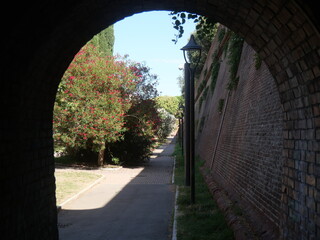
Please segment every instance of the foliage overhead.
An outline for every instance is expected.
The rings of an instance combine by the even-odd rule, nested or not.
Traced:
[[[197,23],[195,33],[193,34],[197,43],[202,46],[202,51],[200,60],[197,68],[195,73],[195,77],[198,78],[201,72],[205,62],[212,43],[212,41],[217,32],[218,23],[212,19],[207,17],[195,14],[183,12],[178,12],[174,11],[168,14],[172,16],[172,21],[173,26],[179,33],[175,35],[175,39],[171,40],[177,44],[178,39],[182,37],[184,33],[183,25],[185,24],[187,20],[191,20],[195,23]],[[191,62],[196,62],[192,59],[198,58],[197,53],[193,53],[188,56]]]
[[[212,35],[212,38],[209,40],[211,44],[211,42],[215,31],[216,31],[214,26],[217,22],[211,18],[196,14],[184,12],[172,11],[169,15],[173,16],[172,17],[173,22],[173,26],[178,32],[179,33],[175,35],[175,39],[172,39],[173,42],[177,43],[178,39],[182,37],[184,33],[184,29],[183,26],[186,22],[187,20],[191,20],[195,23],[197,23],[196,28],[196,34],[198,35],[199,39],[204,39],[208,36]]]

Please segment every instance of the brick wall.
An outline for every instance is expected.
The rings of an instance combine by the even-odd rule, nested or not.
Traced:
[[[214,92],[209,93],[205,101],[202,105],[201,113],[197,115],[198,120],[205,116],[203,130],[197,135],[197,152],[206,162],[206,169],[210,169],[212,176],[221,186],[234,195],[234,199],[242,200],[246,207],[246,211],[254,211],[263,216],[277,229],[280,225],[281,192],[282,158],[283,143],[282,139],[283,125],[283,113],[277,88],[274,80],[266,65],[263,62],[259,69],[255,70],[254,50],[248,45],[244,44],[238,71],[238,75],[240,80],[236,89],[229,92],[226,88],[229,80],[229,65],[226,58],[222,53],[219,74]],[[220,99],[224,99],[225,114],[218,112],[218,104]],[[217,42],[214,42],[211,52],[216,50]],[[222,122],[219,140],[218,133]],[[196,112],[201,112],[197,107]],[[207,85],[212,84],[208,81]]]

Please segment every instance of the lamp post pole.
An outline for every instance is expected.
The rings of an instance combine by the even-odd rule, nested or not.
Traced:
[[[190,68],[189,63],[185,63],[184,66],[185,87],[185,119],[184,123],[185,127],[185,149],[184,147],[185,153],[185,184],[186,186],[190,186],[190,179],[191,181],[190,174],[190,146],[190,119],[190,105],[191,107],[190,100]]]
[[[191,203],[194,204],[195,202],[195,135],[194,116],[194,69],[190,68],[190,180],[191,194],[190,199],[191,197]]]
[[[183,156],[185,156],[184,149],[184,143],[185,145],[184,140],[184,109],[185,109],[183,105],[180,102],[179,107],[180,112],[179,123],[179,137],[180,139],[181,149]]]
[[[181,142],[182,150],[182,154],[184,154],[184,143],[185,145],[184,140],[184,111],[183,109],[181,120]]]
[[[189,162],[189,170],[187,171],[187,163],[186,166],[186,183],[188,178],[190,181],[190,186],[191,190],[190,197],[191,204],[195,204],[195,150],[194,115],[194,76],[195,70],[200,60],[201,54],[201,47],[196,42],[192,34],[191,37],[187,45],[182,48],[185,60],[186,61],[185,66],[185,110],[186,142],[186,163]],[[196,55],[197,59],[194,63],[188,62],[188,57],[186,52],[195,52],[199,53]]]

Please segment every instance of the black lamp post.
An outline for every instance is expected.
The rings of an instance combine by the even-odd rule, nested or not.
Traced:
[[[202,47],[196,43],[193,34],[191,37],[187,45],[182,48],[184,56],[185,62],[185,119],[186,135],[185,133],[186,140],[186,144],[185,148],[186,154],[186,184],[188,187],[188,179],[190,179],[191,195],[191,203],[194,204],[195,202],[195,145],[194,141],[195,137],[194,128],[194,74],[197,66],[200,60]],[[190,164],[189,166],[190,170],[188,170],[188,163]]]
[[[184,154],[184,133],[183,135],[184,129],[184,107],[180,102],[179,107],[180,112],[179,121],[179,137],[182,150],[182,154]]]

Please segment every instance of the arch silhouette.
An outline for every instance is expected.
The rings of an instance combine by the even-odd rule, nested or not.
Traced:
[[[319,18],[316,11],[315,5],[298,0],[267,1],[249,0],[209,0],[205,1],[197,0],[152,0],[130,1],[126,0],[66,1],[59,0],[46,3],[8,3],[6,7],[11,15],[2,19],[3,40],[1,73],[2,83],[0,96],[2,105],[1,130],[1,179],[4,202],[0,217],[3,223],[1,227],[2,236],[8,239],[57,239],[54,173],[52,134],[52,111],[57,87],[62,76],[75,54],[92,36],[108,26],[123,18],[136,13],[153,10],[172,10],[193,12],[211,17],[242,36],[255,50],[266,63],[276,82],[284,112],[283,159],[281,232],[284,239],[295,239],[320,237],[320,227],[316,220],[318,210],[320,190],[316,180],[319,176],[318,166],[320,155],[320,106],[320,49]],[[142,34],[144,30],[137,27],[137,34]],[[304,188],[298,189],[298,185]]]

